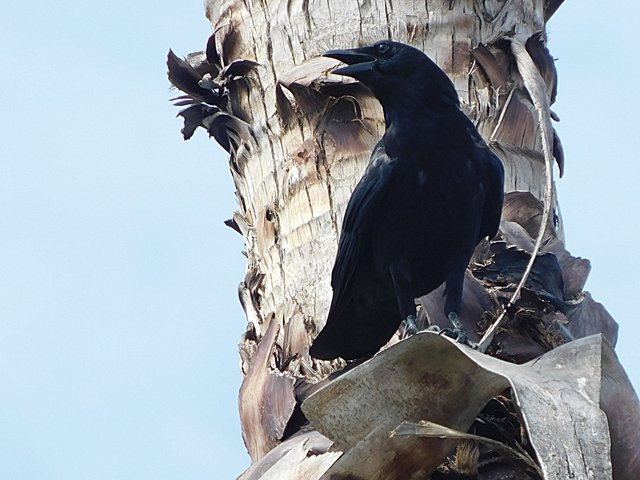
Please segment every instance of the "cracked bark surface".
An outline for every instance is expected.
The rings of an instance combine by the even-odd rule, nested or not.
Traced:
[[[248,267],[238,292],[249,323],[240,344],[241,369],[245,377],[240,395],[243,435],[254,465],[243,478],[319,478],[336,456],[305,424],[299,404],[328,380],[326,376],[344,364],[337,362],[318,362],[308,356],[308,345],[323,325],[331,298],[330,279],[344,208],[384,128],[381,107],[360,84],[329,74],[337,62],[318,56],[326,50],[369,44],[385,37],[411,44],[425,51],[453,80],[465,110],[505,165],[508,198],[500,236],[493,244],[480,246],[465,285],[466,322],[471,331],[482,329],[513,289],[481,269],[493,262],[512,262],[531,251],[545,190],[545,168],[538,116],[510,48],[513,42],[523,45],[538,71],[550,103],[555,99],[557,82],[554,61],[546,47],[545,23],[562,2],[545,0],[357,0],[205,0],[206,14],[213,26],[216,53],[223,67],[238,59],[254,60],[262,65],[240,81],[229,82],[227,113],[251,128],[250,139],[241,141],[230,153],[230,170],[237,190],[238,210],[227,223],[244,236]],[[524,299],[510,313],[511,325],[497,336],[491,354],[510,361],[525,362],[573,338],[601,333],[614,344],[618,327],[603,307],[582,290],[590,268],[587,260],[572,257],[565,249],[562,221],[554,190],[552,218],[546,229],[543,253],[557,259],[553,266],[562,286],[543,281],[526,286]],[[437,291],[420,299],[422,323],[437,323],[442,304]],[[545,328],[533,336],[511,334],[533,316]],[[561,175],[565,169],[560,139],[554,131],[553,153]],[[302,467],[306,458],[314,460],[315,468]],[[298,466],[284,467],[289,459]],[[546,275],[533,269],[538,279]]]

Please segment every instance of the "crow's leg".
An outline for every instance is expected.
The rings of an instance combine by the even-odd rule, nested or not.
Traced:
[[[404,330],[401,338],[406,338],[413,335],[417,332],[416,317],[416,309],[415,300],[411,293],[410,269],[406,261],[402,261],[390,268],[391,277],[393,284],[399,311],[403,320]]]
[[[459,262],[459,264],[454,266],[450,266],[446,281],[445,293],[446,297],[445,306],[445,313],[454,328],[451,330],[446,329],[441,331],[457,341],[476,349],[478,345],[470,341],[467,332],[459,318],[459,313],[461,309],[462,299],[462,294],[466,269],[466,262]]]
[[[453,336],[458,342],[469,345],[468,335],[466,330],[460,321],[457,312],[449,312],[448,317],[453,326],[453,331],[452,329]]]

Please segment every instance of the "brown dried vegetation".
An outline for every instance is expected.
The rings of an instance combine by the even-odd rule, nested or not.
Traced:
[[[407,0],[329,1],[206,0],[206,12],[215,30],[204,50],[181,59],[169,51],[169,80],[185,94],[175,98],[184,122],[183,134],[186,140],[201,126],[230,154],[230,169],[237,189],[238,209],[226,223],[244,237],[248,262],[239,295],[249,323],[240,344],[241,369],[245,377],[240,394],[242,430],[253,464],[241,479],[322,479],[467,478],[494,479],[550,478],[640,478],[640,410],[638,400],[612,350],[617,336],[617,323],[583,288],[591,267],[588,260],[573,256],[565,249],[562,222],[554,189],[540,250],[520,295],[511,305],[485,356],[427,332],[398,343],[399,333],[382,352],[364,363],[319,362],[309,357],[307,346],[322,326],[330,300],[329,279],[344,207],[383,128],[381,107],[360,84],[329,75],[336,62],[318,55],[329,48],[344,48],[390,37],[422,48],[451,76],[460,94],[464,108],[505,165],[507,193],[499,236],[479,245],[466,277],[462,321],[477,341],[512,297],[531,257],[544,213],[545,187],[544,127],[558,118],[549,108],[557,93],[555,64],[546,46],[545,23],[563,1],[439,0],[421,3]],[[513,50],[517,45],[535,70],[545,101],[544,122],[540,121],[534,96]],[[420,326],[443,323],[440,290],[418,299]],[[566,169],[560,138],[551,127],[548,139],[561,176]]]

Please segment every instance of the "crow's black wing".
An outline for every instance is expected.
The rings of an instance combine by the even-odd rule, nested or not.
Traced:
[[[485,191],[485,201],[482,216],[480,235],[480,240],[486,236],[493,238],[497,232],[500,224],[504,197],[504,168],[501,162],[486,144],[485,148],[480,151],[483,173],[483,184]]]
[[[346,209],[335,263],[332,274],[331,284],[333,288],[332,308],[340,303],[348,290],[358,265],[365,242],[369,242],[375,228],[375,220],[394,174],[396,162],[388,156],[385,150],[383,141],[380,141],[373,152],[368,167],[353,192]]]
[[[499,229],[504,197],[504,168],[502,163],[492,150],[485,142],[471,121],[465,116],[465,120],[467,123],[467,131],[472,142],[474,162],[481,180],[482,188],[484,191],[484,203],[482,211],[482,217],[480,221],[480,228],[478,242],[485,237],[493,238]]]

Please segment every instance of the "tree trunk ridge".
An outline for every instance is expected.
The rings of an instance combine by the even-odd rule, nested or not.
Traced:
[[[386,38],[414,45],[429,55],[452,78],[464,109],[505,166],[505,204],[499,237],[478,247],[465,281],[463,323],[478,337],[507,302],[530,256],[540,224],[545,190],[545,171],[540,120],[523,75],[533,73],[540,91],[552,105],[558,84],[553,58],[546,47],[546,22],[563,0],[357,0],[205,0],[206,14],[213,26],[216,52],[223,67],[244,58],[261,64],[255,71],[229,79],[227,113],[236,123],[225,134],[239,139],[231,150],[230,165],[240,208],[229,222],[246,239],[247,272],[238,292],[249,323],[240,344],[241,368],[245,377],[239,397],[243,436],[254,464],[241,478],[245,480],[278,478],[309,479],[328,478],[374,478],[355,474],[365,461],[358,449],[368,448],[379,479],[414,478],[419,470],[393,469],[374,453],[385,442],[372,431],[369,443],[352,443],[343,456],[328,449],[332,443],[309,426],[299,406],[322,385],[331,385],[302,406],[313,427],[334,440],[319,402],[332,391],[337,416],[351,375],[377,376],[373,361],[327,378],[345,363],[316,361],[308,355],[308,346],[324,324],[331,298],[330,278],[345,206],[368,161],[373,147],[385,130],[381,106],[361,84],[329,73],[338,62],[319,56],[326,50],[366,45]],[[615,345],[618,324],[583,288],[590,269],[588,260],[572,257],[565,248],[562,222],[554,186],[551,218],[546,225],[542,250],[518,302],[507,312],[508,324],[497,335],[489,354],[519,365],[542,355],[570,341],[595,334]],[[540,374],[506,368],[502,373],[510,382],[492,380],[513,393],[491,394],[470,418],[486,414],[489,398],[508,419],[526,398],[536,405],[537,398],[527,396],[530,375]],[[442,314],[441,289],[419,299],[419,324],[438,323]],[[475,478],[542,478],[520,464]],[[618,478],[637,478],[640,462],[627,456],[613,465]],[[629,394],[624,373],[616,370],[610,376],[619,378],[631,411],[640,412],[633,389]],[[595,408],[592,418],[603,420],[591,429],[617,423],[605,404]],[[553,153],[561,176],[564,170],[563,146],[551,127]],[[511,50],[516,43],[536,72],[524,72]],[[614,354],[590,341],[590,353],[606,364]],[[605,431],[601,471],[610,477],[611,463],[607,459],[608,437]],[[428,478],[455,478],[455,461]],[[611,430],[613,446],[638,434]],[[397,456],[408,469],[414,458],[398,446]],[[540,448],[529,453],[547,473]],[[426,428],[410,427],[417,445]],[[397,348],[385,358],[404,358]],[[556,115],[545,106],[547,123]],[[209,122],[201,125],[218,139]],[[540,443],[534,427],[530,443]],[[574,477],[595,468],[587,464]],[[481,370],[489,367],[471,355]],[[480,459],[488,453],[480,448]]]

